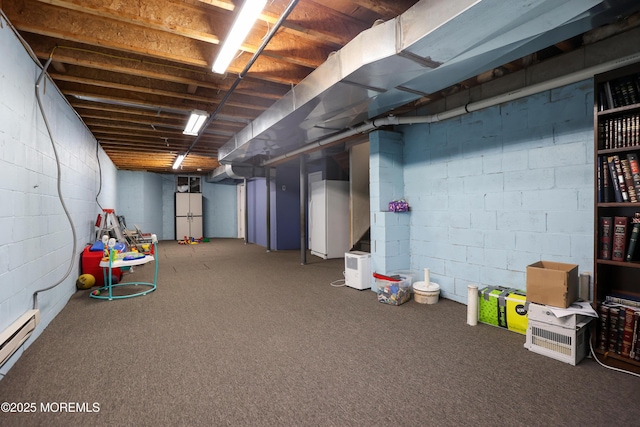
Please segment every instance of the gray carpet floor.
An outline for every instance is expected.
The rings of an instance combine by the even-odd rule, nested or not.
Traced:
[[[160,242],[158,290],[143,297],[109,301],[88,298],[89,291],[79,291],[0,382],[0,402],[36,403],[36,413],[0,413],[1,426],[486,426],[573,426],[640,425],[640,378],[605,369],[589,358],[574,366],[525,350],[525,336],[481,323],[474,327],[466,325],[466,306],[443,298],[434,305],[418,304],[414,299],[398,307],[379,303],[374,292],[331,286],[332,281],[343,278],[344,260],[323,260],[309,255],[307,265],[301,265],[299,251],[271,251],[233,239],[217,239],[197,245],[179,245],[174,241]],[[151,280],[154,267],[147,265],[125,275],[125,280]],[[94,412],[54,411],[69,401],[74,409],[90,409]]]

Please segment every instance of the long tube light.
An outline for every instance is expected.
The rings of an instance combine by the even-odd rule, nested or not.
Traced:
[[[212,67],[212,71],[219,74],[224,74],[230,63],[234,57],[237,51],[265,6],[267,0],[245,0],[241,9],[235,20],[233,25]]]
[[[205,111],[197,110],[192,111],[192,112],[183,132],[183,134],[197,136],[206,119],[208,115]]]
[[[173,169],[177,169],[180,165],[186,156],[185,154],[179,154],[176,158],[176,159],[172,167]]]

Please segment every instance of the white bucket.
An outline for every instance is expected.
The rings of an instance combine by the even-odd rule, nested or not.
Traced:
[[[440,288],[438,284],[431,282],[427,285],[425,281],[421,281],[413,283],[414,294],[414,298],[416,302],[424,304],[435,304],[439,301]]]

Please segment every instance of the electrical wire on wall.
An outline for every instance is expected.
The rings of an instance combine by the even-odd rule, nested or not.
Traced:
[[[99,184],[98,191],[96,195],[95,200],[97,204],[101,211],[103,210],[103,209],[98,199],[102,189],[102,176],[101,165],[99,155],[99,150],[100,144],[98,140],[96,140],[96,158],[98,167],[99,179]]]
[[[55,158],[57,170],[57,194],[71,227],[73,240],[72,251],[69,266],[63,277],[51,286],[41,289],[35,291],[33,295],[33,308],[38,309],[38,294],[51,289],[62,283],[70,274],[74,265],[74,260],[77,246],[76,237],[76,230],[73,221],[62,196],[61,187],[61,165],[55,142],[50,127],[40,96],[40,84],[46,73],[46,71],[52,60],[53,55],[52,51],[37,80],[35,86],[35,93],[39,109],[42,115],[53,150]]]

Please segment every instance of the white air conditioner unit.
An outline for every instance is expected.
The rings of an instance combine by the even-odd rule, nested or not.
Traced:
[[[370,253],[358,251],[345,252],[345,285],[359,290],[371,288],[371,257]]]
[[[564,317],[558,318],[544,305],[530,303],[529,306],[525,348],[531,351],[575,366],[588,354],[588,330],[587,326],[592,318],[582,315],[574,314]]]

